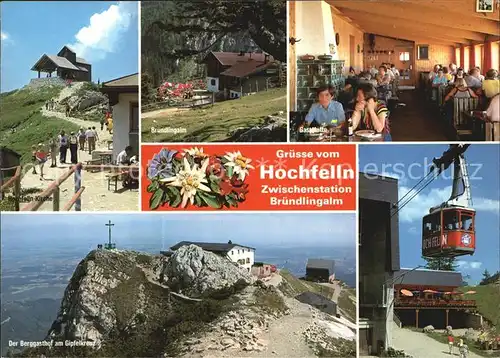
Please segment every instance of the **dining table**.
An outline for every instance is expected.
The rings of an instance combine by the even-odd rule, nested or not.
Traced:
[[[296,134],[295,138],[297,142],[315,142],[319,143],[324,142],[354,142],[352,143],[361,142],[365,143],[374,142],[387,142],[391,141],[391,136],[388,134],[378,134],[367,136],[365,137],[366,131],[358,131],[359,133],[355,132],[350,136],[344,133],[325,132],[315,133],[300,132]],[[363,135],[360,134],[363,132]]]

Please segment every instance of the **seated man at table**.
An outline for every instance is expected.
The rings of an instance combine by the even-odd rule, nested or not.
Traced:
[[[469,71],[469,74],[465,79],[467,83],[468,87],[473,88],[474,90],[478,89],[482,87],[482,84],[479,76],[480,76],[479,70],[476,68],[474,68]]]
[[[360,84],[357,92],[355,108],[351,118],[354,130],[374,130],[375,132],[383,134],[386,140],[390,140],[389,120],[388,119],[389,111],[385,104],[377,100],[378,94],[376,89],[370,84]]]
[[[117,165],[130,165],[134,163],[132,153],[133,153],[133,149],[131,146],[127,146],[124,150],[119,153],[116,160]]]
[[[305,118],[306,123],[310,125],[314,123],[318,125],[329,126],[335,127],[341,125],[345,120],[345,113],[342,104],[334,100],[334,88],[331,86],[323,86],[317,89],[317,102],[313,104]]]

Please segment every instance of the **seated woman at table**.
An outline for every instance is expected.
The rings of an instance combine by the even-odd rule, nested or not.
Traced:
[[[448,80],[444,74],[444,70],[440,68],[437,74],[432,81],[432,86],[434,87],[438,87],[442,85],[447,85],[448,81]]]
[[[391,78],[389,74],[387,72],[387,68],[384,66],[380,66],[379,68],[379,72],[376,77],[377,82],[378,86],[389,85],[391,80]]]
[[[385,104],[377,100],[377,90],[370,84],[361,84],[358,88],[355,107],[354,111],[351,118],[354,130],[360,130],[367,129],[376,131],[377,133],[381,133],[388,138],[390,138],[389,122],[388,118],[389,112]]]
[[[467,85],[466,81],[462,78],[457,78],[457,79],[454,83],[454,87],[446,96],[444,101],[446,102],[452,99],[453,98],[476,98],[478,97],[476,93],[470,88]]]
[[[453,78],[451,82],[455,82],[456,80],[460,78],[464,79],[465,78],[465,74],[463,68],[458,68],[456,72],[453,76]]]
[[[444,76],[448,81],[449,82],[453,80],[453,76],[450,72],[448,68],[449,67],[443,67],[443,74]]]
[[[345,113],[342,104],[334,100],[334,88],[331,86],[323,86],[317,89],[317,103],[313,104],[305,118],[306,123],[309,125],[315,123],[319,125],[335,126],[341,125],[345,120]]]

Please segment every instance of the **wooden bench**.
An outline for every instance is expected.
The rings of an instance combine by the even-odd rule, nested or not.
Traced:
[[[123,176],[123,175],[128,173],[128,171],[124,171],[116,173],[111,173],[107,175],[106,176],[107,180],[107,184],[108,190],[109,191],[111,187],[113,187],[115,192],[117,191],[118,187],[118,180],[122,180]]]
[[[86,161],[86,165],[103,165],[102,158],[97,158],[99,159],[94,159],[88,160]],[[95,172],[100,171],[97,169],[91,169],[90,172]]]
[[[465,136],[472,136],[473,134],[472,124],[467,114],[469,112],[477,109],[479,104],[478,98],[453,98],[453,126],[455,129],[458,137]]]

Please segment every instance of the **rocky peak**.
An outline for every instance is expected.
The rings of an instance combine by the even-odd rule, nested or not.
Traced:
[[[141,335],[164,328],[167,317],[175,312],[177,304],[200,302],[205,298],[222,293],[229,295],[252,283],[251,275],[228,259],[203,250],[199,246],[190,245],[179,249],[169,258],[130,251],[110,250],[93,250],[78,265],[65,291],[57,317],[48,333],[48,339],[54,341],[70,340],[92,342],[93,348],[99,348],[109,337]]]

